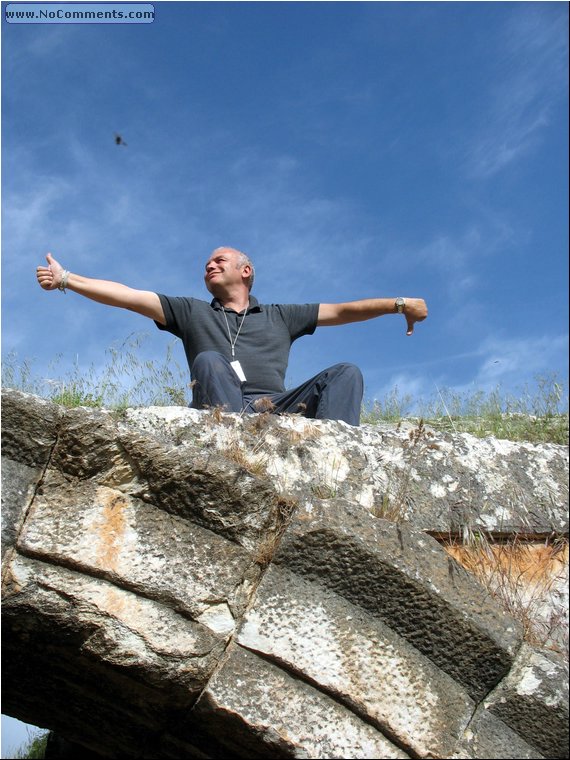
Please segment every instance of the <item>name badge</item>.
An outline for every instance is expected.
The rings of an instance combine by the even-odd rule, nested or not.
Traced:
[[[240,362],[237,360],[231,362],[231,365],[234,370],[240,381],[244,382],[246,381],[246,377],[241,366]]]

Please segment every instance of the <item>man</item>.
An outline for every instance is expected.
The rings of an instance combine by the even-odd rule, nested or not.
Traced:
[[[327,369],[297,388],[285,391],[284,381],[291,344],[299,337],[315,333],[316,326],[332,326],[367,320],[384,315],[401,313],[407,321],[407,335],[413,334],[414,324],[427,318],[427,306],[422,298],[378,298],[335,304],[261,305],[250,293],[254,278],[254,268],[248,256],[233,248],[222,247],[215,250],[206,263],[204,280],[207,288],[214,297],[211,303],[192,298],[171,297],[149,291],[137,290],[116,282],[83,277],[65,270],[49,253],[46,258],[48,266],[37,266],[37,280],[44,290],[71,290],[96,302],[131,310],[153,319],[159,329],[171,332],[182,340],[193,381],[193,409],[220,406],[231,412],[250,412],[267,409],[275,413],[291,412],[318,419],[337,419],[358,426],[363,392],[363,382],[360,370],[352,364],[338,364]]]

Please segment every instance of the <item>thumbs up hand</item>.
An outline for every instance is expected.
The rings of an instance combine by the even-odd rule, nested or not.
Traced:
[[[58,288],[62,280],[63,268],[53,257],[49,252],[46,257],[48,266],[37,266],[36,275],[39,285],[45,290],[53,290]]]

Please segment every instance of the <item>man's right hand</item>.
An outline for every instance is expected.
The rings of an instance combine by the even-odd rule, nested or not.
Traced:
[[[63,267],[52,257],[51,253],[48,253],[46,257],[49,266],[38,266],[37,269],[36,274],[39,285],[45,290],[53,290],[58,288],[62,280],[62,275],[64,271]]]
[[[154,292],[134,289],[117,282],[97,279],[82,276],[76,273],[66,273],[66,287],[75,293],[102,304],[131,310],[165,325],[166,321],[162,305],[159,296]],[[39,285],[46,291],[58,289],[66,272],[64,268],[48,253],[46,257],[48,266],[38,266],[36,273]]]

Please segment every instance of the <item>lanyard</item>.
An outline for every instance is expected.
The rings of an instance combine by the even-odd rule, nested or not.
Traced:
[[[225,310],[222,306],[222,310],[225,320],[229,338],[231,349],[232,357],[235,358],[235,347],[237,340],[245,319],[247,312],[247,306],[244,312],[241,322],[237,330],[236,335],[233,341],[232,340],[229,325],[226,314]]]

